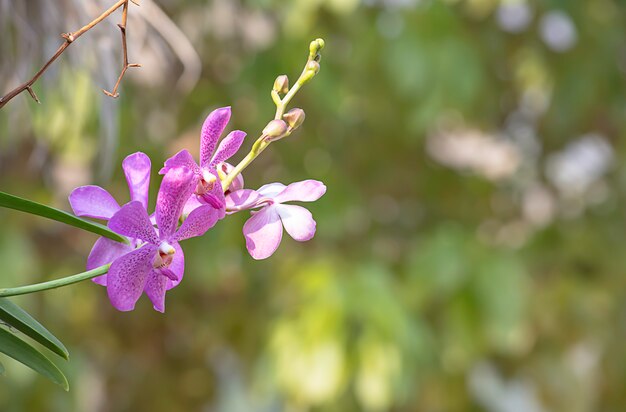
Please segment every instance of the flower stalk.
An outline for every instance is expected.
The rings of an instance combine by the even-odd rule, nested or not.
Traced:
[[[80,282],[84,280],[91,279],[107,273],[110,266],[110,264],[106,264],[91,270],[73,275],[58,279],[40,283],[11,288],[0,288],[0,298],[20,295],[58,288]]]
[[[276,106],[276,111],[274,120],[267,125],[269,126],[272,122],[285,120],[289,125],[286,131],[279,137],[270,136],[266,133],[262,134],[253,145],[250,151],[239,164],[237,164],[234,168],[222,182],[222,187],[225,192],[237,176],[262,152],[274,141],[281,139],[291,134],[304,121],[304,113],[301,109],[297,109],[297,119],[294,119],[295,113],[285,113],[289,103],[301,88],[305,84],[311,80],[320,70],[321,51],[324,47],[325,43],[323,39],[319,38],[310,42],[309,49],[309,55],[303,70],[295,84],[289,89],[289,82],[286,75],[282,75],[278,76],[274,83],[271,93],[272,100]],[[279,95],[288,90],[281,99]]]

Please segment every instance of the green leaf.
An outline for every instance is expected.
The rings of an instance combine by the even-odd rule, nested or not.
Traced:
[[[0,298],[0,319],[8,324],[36,341],[60,356],[67,360],[69,359],[69,353],[63,344],[51,333],[36,320],[21,308],[5,298]]]
[[[14,334],[4,328],[0,328],[0,352],[4,353],[9,356],[63,387],[68,392],[69,386],[67,379],[60,369],[44,355],[27,343],[19,338]]]
[[[0,375],[4,375],[5,371],[5,369],[2,363],[0,363]]]
[[[109,238],[116,241],[128,244],[128,239],[112,231],[104,225],[86,220],[61,210],[32,201],[25,199],[0,191],[0,207],[8,208],[44,217],[63,223]]]

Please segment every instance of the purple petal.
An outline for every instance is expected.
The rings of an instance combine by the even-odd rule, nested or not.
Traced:
[[[177,231],[171,238],[171,240],[178,241],[187,239],[203,235],[208,230],[215,225],[219,218],[219,211],[211,206],[209,205],[203,205],[192,211]]]
[[[219,163],[223,162],[231,157],[238,151],[242,144],[246,136],[245,132],[238,130],[236,130],[229,133],[220,143],[210,163],[210,167],[215,167]]]
[[[159,170],[159,174],[164,175],[171,169],[185,167],[199,174],[200,173],[200,169],[193,158],[193,156],[186,150],[181,150],[173,156],[166,160],[164,164],[164,167]]]
[[[79,187],[73,190],[69,196],[69,202],[73,210],[75,215],[99,219],[107,220],[121,208],[113,197],[104,189],[98,186],[89,185]]]
[[[191,196],[190,196],[185,205],[183,209],[182,215],[184,219],[195,209],[206,204],[199,201],[197,196],[193,195]]]
[[[183,210],[185,204],[194,191],[196,184],[196,180],[193,172],[189,169],[184,167],[172,169],[164,176],[158,193],[156,205],[156,218],[160,239],[167,239],[173,234],[177,226],[177,222]]]
[[[184,255],[183,251],[178,242],[171,242],[171,244],[174,248],[176,250],[169,268],[176,276],[178,280],[174,281],[169,279],[166,286],[166,290],[169,290],[177,286],[182,280],[184,273]]]
[[[88,257],[87,262],[86,269],[90,270],[112,262],[119,257],[132,251],[133,247],[129,245],[111,240],[100,236],[95,243]],[[106,280],[107,274],[91,279],[96,283],[106,286]]]
[[[146,210],[148,206],[149,186],[150,182],[151,164],[150,158],[143,153],[137,152],[126,157],[124,160],[122,165],[130,191],[131,201],[139,201]]]
[[[231,107],[224,107],[215,110],[209,114],[203,124],[201,132],[200,159],[200,166],[205,167],[209,165],[218,140],[229,120],[231,115]]]
[[[264,197],[266,197],[273,198],[283,191],[286,187],[284,184],[280,183],[272,183],[261,186],[258,190],[256,191]]]
[[[215,178],[213,185],[209,191],[199,196],[199,200],[204,201],[204,203],[212,205],[215,209],[223,209],[225,205],[225,199],[219,176],[217,170],[208,168],[205,170],[212,174]]]
[[[153,304],[154,309],[162,313],[165,311],[165,302],[166,286],[169,279],[159,269],[154,269],[150,271],[145,282],[144,291]]]
[[[303,207],[294,205],[275,205],[278,214],[287,233],[294,239],[298,241],[305,241],[309,240],[314,236],[316,229],[316,223],[309,211]]]
[[[108,225],[110,229],[120,234],[133,238],[138,239],[157,245],[159,244],[159,239],[154,228],[150,223],[150,219],[146,211],[139,202],[133,201],[122,207],[110,220]]]
[[[322,182],[314,180],[306,180],[304,181],[296,182],[289,185],[280,193],[275,196],[274,200],[279,203],[282,203],[290,201],[299,201],[310,202],[319,199],[326,191],[326,187]]]
[[[113,262],[107,276],[107,290],[110,301],[115,308],[121,311],[129,311],[134,309],[135,304],[140,297],[146,283],[147,276],[152,270],[152,262],[159,247],[150,244],[146,244],[141,248],[120,257]]]
[[[231,212],[235,212],[251,208],[255,206],[257,202],[261,197],[259,193],[253,190],[249,189],[243,189],[231,193],[226,196],[226,207],[227,211]]]
[[[278,214],[273,206],[269,206],[256,213],[244,224],[243,231],[246,242],[246,246],[250,254],[253,258],[258,260],[267,258],[275,252],[281,242],[282,236],[282,225]]]

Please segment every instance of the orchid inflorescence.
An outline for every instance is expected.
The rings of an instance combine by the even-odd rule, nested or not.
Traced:
[[[128,242],[122,243],[101,236],[95,243],[87,260],[87,269],[91,270],[109,264],[108,273],[94,278],[93,282],[106,286],[109,298],[114,307],[122,311],[133,310],[137,301],[144,292],[152,302],[155,310],[164,312],[166,291],[177,286],[182,279],[184,271],[184,255],[179,241],[203,235],[225,216],[249,209],[253,216],[244,224],[243,229],[247,250],[254,259],[266,259],[276,251],[282,239],[283,229],[296,241],[310,240],[315,235],[316,223],[309,211],[301,206],[283,204],[292,201],[312,202],[320,198],[326,191],[325,184],[315,180],[307,180],[284,185],[280,183],[269,183],[256,190],[245,189],[241,171],[270,144],[290,134],[301,125],[304,119],[304,110],[295,108],[285,113],[286,106],[297,90],[319,71],[319,52],[325,43],[320,39],[311,42],[309,59],[302,74],[293,87],[289,90],[287,77],[283,75],[277,78],[271,94],[277,107],[275,118],[269,122],[247,156],[236,167],[227,162],[240,148],[247,134],[239,130],[232,131],[217,144],[231,117],[231,107],[218,108],[209,114],[201,128],[199,164],[188,151],[182,150],[165,161],[159,172],[163,177],[157,196],[155,212],[151,216],[147,210],[151,165],[150,157],[139,151],[125,158],[122,165],[130,191],[130,201],[122,206],[104,189],[98,186],[84,186],[74,189],[68,199],[76,216],[107,220],[109,229],[127,238]]]
[[[15,332],[20,332],[67,360],[70,353],[60,341],[24,310],[6,298],[62,287],[89,279],[106,287],[111,304],[120,311],[131,311],[145,291],[155,310],[164,313],[166,292],[181,283],[184,272],[184,254],[179,242],[190,238],[202,236],[220,220],[234,213],[250,210],[251,216],[242,227],[247,250],[254,259],[266,259],[276,251],[282,239],[284,229],[296,241],[307,241],[315,235],[316,225],[311,213],[303,207],[286,203],[294,201],[309,202],[319,199],[326,191],[325,184],[313,179],[288,184],[271,183],[254,190],[244,188],[243,170],[272,143],[288,136],[302,124],[305,118],[304,110],[297,108],[287,109],[290,102],[299,89],[318,73],[320,56],[325,41],[318,39],[310,42],[308,58],[304,70],[291,88],[286,75],[277,76],[270,95],[276,106],[275,116],[265,127],[244,158],[235,166],[227,161],[238,152],[247,134],[236,129],[219,141],[231,117],[231,107],[218,108],[209,114],[201,129],[199,161],[195,160],[188,150],[182,150],[166,160],[158,173],[163,176],[157,196],[154,213],[148,213],[149,190],[152,167],[151,159],[142,152],[133,153],[123,160],[122,166],[130,192],[130,201],[122,206],[103,188],[91,185],[78,187],[70,193],[69,202],[74,214],[24,198],[0,191],[0,208],[7,208],[47,218],[100,235],[87,258],[87,271],[57,279],[16,287],[0,288],[0,351],[69,390],[68,380],[56,365]],[[0,362],[0,375],[4,369]]]

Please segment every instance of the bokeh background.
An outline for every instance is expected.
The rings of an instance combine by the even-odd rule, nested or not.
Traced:
[[[69,394],[25,367],[3,357],[7,375],[0,378],[0,411],[254,411],[486,411],[490,412],[619,411],[626,409],[626,225],[623,204],[626,194],[624,126],[626,117],[626,4],[617,0],[526,1],[470,0],[257,0],[141,0],[141,7],[131,6],[128,28],[130,60],[144,66],[128,72],[116,101],[103,95],[101,88],[111,89],[122,65],[117,13],[78,40],[34,87],[43,103],[37,106],[27,95],[18,96],[0,112],[0,189],[69,210],[67,195],[75,185],[101,184],[122,200],[129,198],[120,162],[129,153],[142,150],[153,158],[152,204],[159,182],[155,171],[165,158],[184,147],[197,152],[200,125],[210,110],[229,104],[234,112],[229,127],[245,130],[250,137],[239,159],[275,112],[269,93],[275,76],[286,73],[294,81],[305,62],[310,39],[325,38],[321,72],[293,101],[308,113],[300,131],[269,149],[245,171],[246,187],[311,178],[325,181],[329,192],[310,207],[319,225],[315,239],[302,245],[287,237],[273,257],[259,263],[248,256],[241,231],[246,215],[229,216],[203,237],[184,244],[187,264],[184,282],[168,294],[166,315],[155,312],[144,296],[132,313],[116,312],[108,302],[105,289],[89,282],[16,300],[68,345],[72,361],[61,366],[71,379]],[[109,1],[0,1],[0,91],[7,91],[30,76],[59,47],[59,33],[77,29],[113,2]],[[13,286],[60,277],[81,271],[95,236],[5,209],[0,212],[1,286]]]

